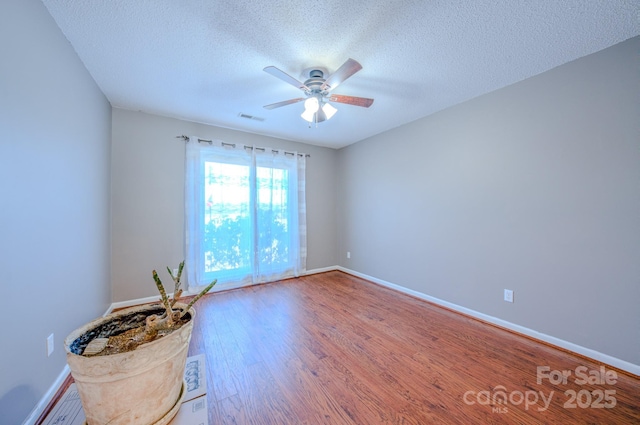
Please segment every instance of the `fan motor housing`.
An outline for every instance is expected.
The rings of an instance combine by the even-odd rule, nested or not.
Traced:
[[[310,88],[313,93],[321,92],[321,86],[325,81],[324,76],[324,72],[319,69],[311,69],[309,72],[309,78],[303,83]],[[329,87],[325,88],[329,90]]]

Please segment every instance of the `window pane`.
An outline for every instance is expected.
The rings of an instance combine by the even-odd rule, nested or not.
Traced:
[[[284,270],[291,264],[289,246],[291,239],[289,231],[289,213],[288,209],[289,189],[289,174],[288,170],[276,168],[257,167],[257,191],[258,217],[258,255],[259,267],[263,270]]]
[[[250,258],[251,236],[249,166],[214,162],[205,162],[204,207],[204,238],[203,249],[205,273],[225,271],[235,271],[250,270],[251,265]]]

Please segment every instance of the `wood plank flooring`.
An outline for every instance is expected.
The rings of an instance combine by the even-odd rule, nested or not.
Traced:
[[[453,424],[492,423],[625,424],[640,423],[640,380],[606,366],[617,377],[616,384],[598,383],[579,385],[581,375],[599,374],[601,365],[580,357],[337,271],[206,296],[197,308],[197,317],[189,354],[207,353],[209,424]],[[537,366],[548,366],[550,378],[559,378],[561,371],[572,371],[566,383],[544,379],[537,384]]]
[[[209,424],[295,424],[299,425],[340,424],[640,424],[640,379],[605,366],[608,382],[595,382],[600,364],[349,275],[335,271],[285,281],[207,295],[196,306],[197,312],[189,355],[205,353],[208,391]],[[537,366],[548,367],[550,379],[537,380]],[[580,376],[593,374],[591,383],[580,385]],[[571,371],[564,384],[561,371]]]

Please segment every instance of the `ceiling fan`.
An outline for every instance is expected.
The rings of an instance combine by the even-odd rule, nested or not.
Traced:
[[[358,62],[350,58],[332,74],[325,79],[323,70],[314,68],[309,71],[309,78],[302,82],[273,66],[264,67],[264,71],[300,89],[305,93],[305,97],[301,97],[263,106],[267,109],[272,109],[304,101],[305,110],[300,116],[307,121],[318,123],[330,119],[338,110],[328,102],[340,103],[369,108],[373,103],[374,99],[335,94],[331,93],[337,86],[363,68]]]

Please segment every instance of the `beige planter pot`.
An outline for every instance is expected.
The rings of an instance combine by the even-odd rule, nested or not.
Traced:
[[[145,425],[158,425],[167,424],[175,415],[179,409],[184,395],[183,381],[184,371],[195,314],[195,309],[190,309],[191,320],[176,331],[155,341],[142,345],[130,352],[104,356],[86,357],[81,355],[79,346],[98,336],[98,331],[106,332],[114,318],[126,318],[126,323],[135,323],[150,314],[162,311],[162,307],[146,305],[125,309],[95,320],[72,332],[65,340],[65,349],[67,353],[67,360],[77,387],[88,425],[122,425],[126,424]]]

